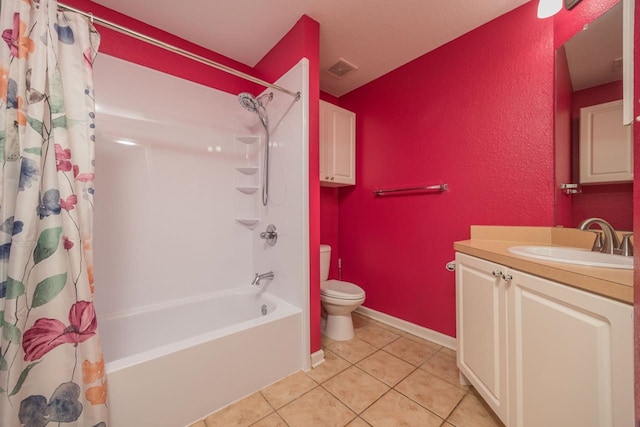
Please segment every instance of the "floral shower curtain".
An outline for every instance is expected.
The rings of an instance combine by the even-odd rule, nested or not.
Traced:
[[[100,37],[87,19],[77,14],[58,12],[56,0],[2,0],[0,4],[0,29],[3,39],[0,46],[0,233],[0,426],[40,427],[46,425],[107,426],[107,385],[93,302],[92,245],[94,156],[94,109],[92,64],[97,52]]]

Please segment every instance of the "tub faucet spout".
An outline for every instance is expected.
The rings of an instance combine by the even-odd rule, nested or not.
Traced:
[[[274,278],[274,274],[273,271],[269,271],[269,272],[261,274],[256,273],[254,278],[251,284],[255,286],[259,286],[262,279],[268,280],[272,280]]]

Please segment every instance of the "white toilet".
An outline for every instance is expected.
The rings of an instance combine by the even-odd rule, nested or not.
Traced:
[[[328,280],[329,270],[331,255],[331,246],[322,244],[320,247],[320,298],[322,305],[327,313],[327,317],[326,324],[323,331],[324,335],[334,340],[342,341],[351,339],[354,335],[354,331],[351,312],[358,308],[365,300],[365,293],[363,289],[352,283],[336,280]]]

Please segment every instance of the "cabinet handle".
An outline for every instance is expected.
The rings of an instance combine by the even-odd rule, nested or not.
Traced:
[[[325,176],[325,178],[323,179],[328,180],[329,178],[329,176]]]
[[[502,275],[503,280],[507,281],[508,282],[509,282],[514,278],[509,274],[506,274]]]
[[[493,276],[496,277],[500,277],[502,276],[502,272],[499,270],[493,270],[492,273]]]
[[[333,181],[334,179],[334,177],[331,177],[330,180]]]

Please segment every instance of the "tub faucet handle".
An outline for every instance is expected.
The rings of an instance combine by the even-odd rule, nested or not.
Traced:
[[[269,224],[266,229],[266,231],[260,233],[260,238],[266,240],[267,242],[270,246],[274,246],[276,244],[278,237],[278,233],[275,226],[273,224]]]

